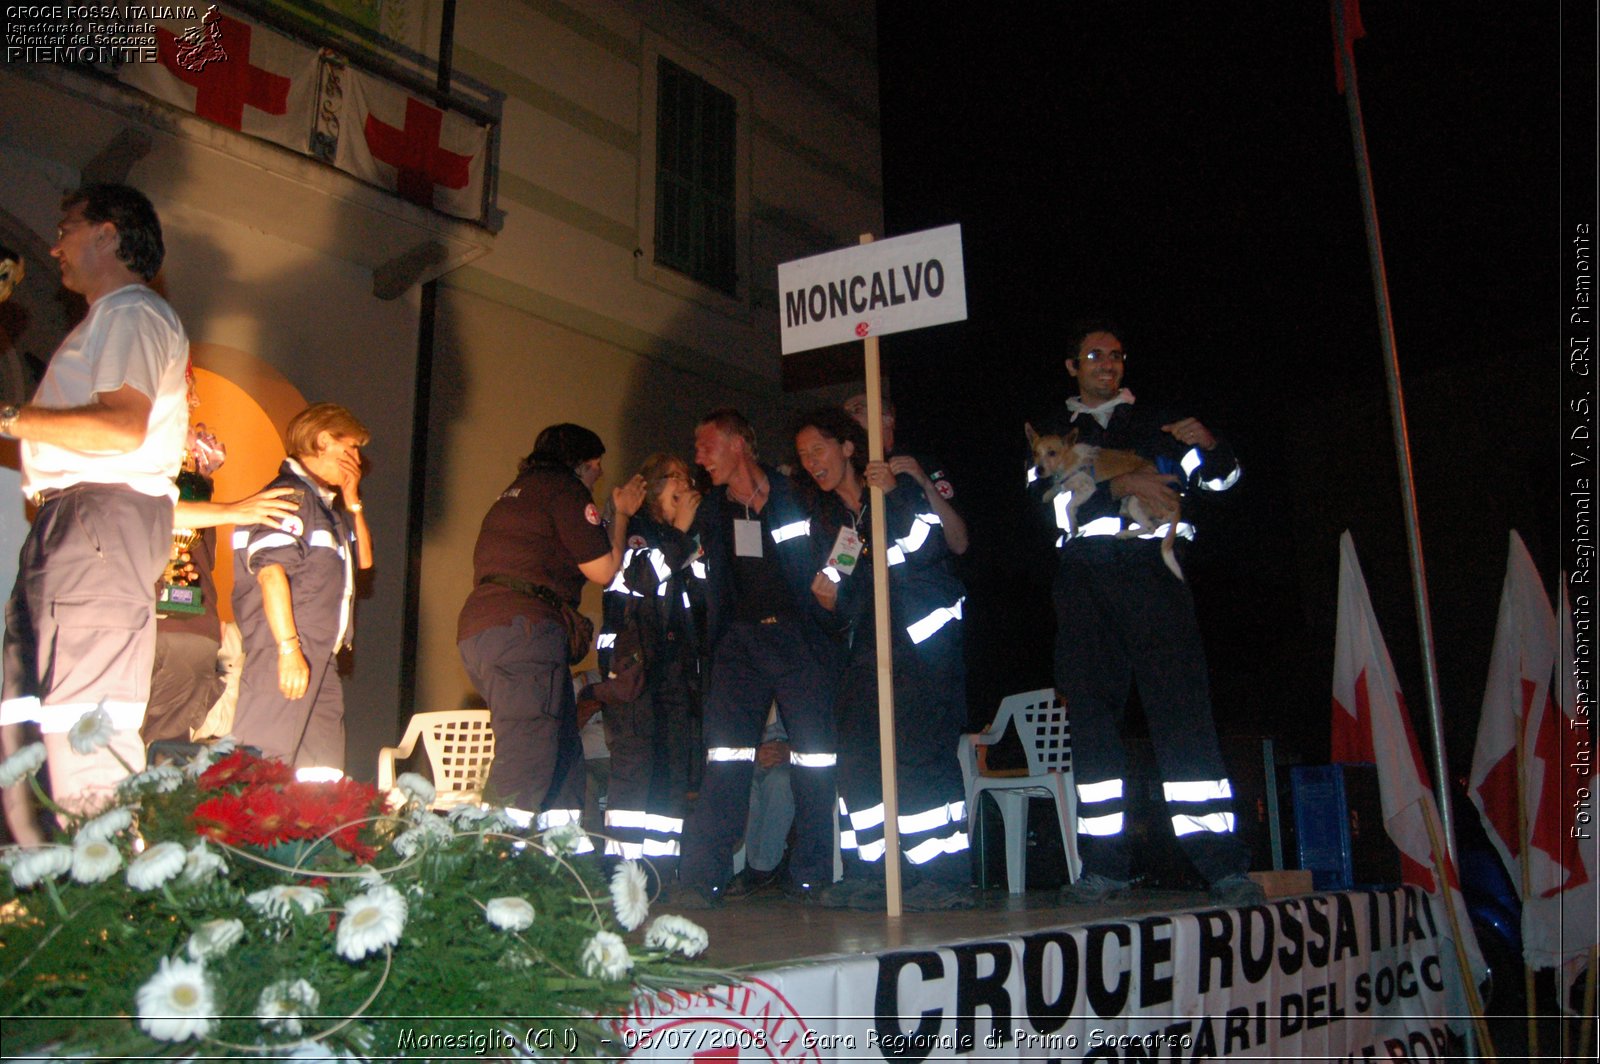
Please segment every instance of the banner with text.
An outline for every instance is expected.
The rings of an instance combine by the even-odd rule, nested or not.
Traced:
[[[964,320],[967,316],[960,225],[950,225],[780,264],[778,268],[782,351],[785,355],[845,342]]]
[[[735,987],[640,996],[628,1014],[611,1022],[619,1051],[636,1059],[760,1061],[999,1059],[1188,1061],[1221,1058],[1443,1061],[1459,1050],[1463,1025],[1454,959],[1441,950],[1442,914],[1420,888],[1308,895],[1253,907],[1156,915],[763,971]]]

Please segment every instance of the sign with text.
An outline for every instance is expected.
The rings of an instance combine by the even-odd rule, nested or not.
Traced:
[[[1244,908],[1158,914],[1000,936],[990,940],[923,946],[765,970],[734,986],[638,995],[624,1014],[607,1020],[620,1053],[634,1060],[770,1061],[797,1064],[826,1060],[920,1062],[928,1059],[1196,1061],[1236,1057],[1273,1060],[1440,1061],[1455,1058],[1466,1023],[1457,970],[1429,895],[1410,887],[1380,891],[1315,894]]]
[[[782,353],[786,355],[825,346],[958,321],[967,318],[960,226],[953,224],[778,265]]]

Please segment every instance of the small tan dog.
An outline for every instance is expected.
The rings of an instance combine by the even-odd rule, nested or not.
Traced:
[[[1126,473],[1158,471],[1153,463],[1132,451],[1097,447],[1080,442],[1075,428],[1064,435],[1040,434],[1025,422],[1025,430],[1039,475],[1051,479],[1052,485],[1043,498],[1050,503],[1064,490],[1072,492],[1069,513],[1075,526],[1077,507],[1093,493],[1094,486]],[[1142,499],[1129,494],[1122,499],[1120,509],[1126,525],[1117,538],[1134,538],[1165,525],[1167,530],[1160,547],[1163,561],[1179,580],[1185,579],[1175,556],[1175,541],[1180,512],[1177,506],[1163,512],[1153,512]]]

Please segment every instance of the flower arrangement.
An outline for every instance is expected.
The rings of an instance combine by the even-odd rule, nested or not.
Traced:
[[[419,775],[402,775],[396,808],[367,783],[296,783],[287,765],[255,757],[223,740],[184,765],[161,764],[123,780],[112,807],[90,818],[57,811],[66,842],[5,851],[0,888],[0,1009],[7,1013],[3,1052],[129,1057],[202,1056],[417,1057],[417,1047],[496,1048],[500,1053],[586,1056],[616,1052],[597,1018],[620,1011],[639,990],[700,987],[729,978],[687,963],[707,947],[706,932],[683,917],[661,916],[648,924],[647,878],[633,861],[618,864],[606,889],[596,861],[573,854],[583,832],[574,826],[530,838],[516,832],[502,810],[460,806],[444,817],[427,810],[434,788]],[[0,787],[28,778],[41,802],[50,803],[34,777],[45,758],[35,743],[0,764]],[[91,723],[71,735],[91,745],[97,732]]]

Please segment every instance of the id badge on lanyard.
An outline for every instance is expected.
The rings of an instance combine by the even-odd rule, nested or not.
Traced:
[[[760,521],[747,518],[734,518],[733,523],[735,555],[739,557],[759,558],[763,557],[762,529]]]
[[[860,561],[864,544],[861,536],[852,527],[841,527],[831,550],[827,563],[845,577],[851,574]]]

